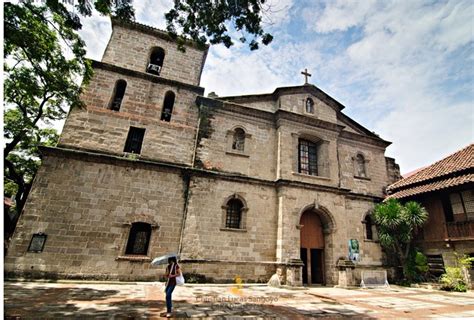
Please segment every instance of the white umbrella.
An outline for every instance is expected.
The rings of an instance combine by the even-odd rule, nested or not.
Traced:
[[[168,259],[174,257],[177,259],[179,258],[179,255],[174,253],[170,253],[172,254],[168,254],[154,258],[151,263],[152,266],[156,266],[168,264]]]

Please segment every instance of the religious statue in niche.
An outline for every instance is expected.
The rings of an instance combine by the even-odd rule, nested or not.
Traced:
[[[233,150],[244,151],[245,145],[245,133],[243,129],[237,128],[234,132],[232,147]]]
[[[348,243],[349,245],[349,260],[354,261],[359,261],[359,244],[358,240],[354,239],[350,239]]]
[[[366,174],[365,161],[364,157],[360,154],[358,154],[356,158],[357,170],[357,176],[361,177],[365,177],[367,176]]]
[[[306,101],[306,112],[309,113],[314,113],[314,103],[312,99],[311,98],[307,98]]]

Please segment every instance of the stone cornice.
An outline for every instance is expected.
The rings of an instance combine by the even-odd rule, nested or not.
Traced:
[[[175,39],[172,38],[167,31],[162,30],[146,25],[132,21],[127,21],[116,18],[111,18],[112,27],[119,26],[130,29],[139,31],[143,33],[158,37],[162,39],[167,41],[176,43]],[[207,52],[210,46],[207,44],[202,47],[195,42],[191,40],[187,39],[184,44],[189,47],[195,48],[195,49]]]
[[[345,127],[343,126],[322,120],[308,117],[303,115],[297,114],[284,110],[278,110],[275,112],[271,112],[248,107],[240,104],[204,97],[198,95],[196,102],[198,105],[203,104],[207,106],[232,112],[251,116],[273,121],[277,125],[280,120],[285,120],[292,121],[299,124],[304,124],[339,132]]]
[[[298,124],[303,124],[311,126],[325,129],[337,132],[341,132],[343,129],[345,127],[337,124],[322,120],[313,118],[283,110],[280,109],[275,112],[275,116],[277,121],[282,120],[286,120],[291,121]]]
[[[197,94],[201,95],[204,93],[205,89],[202,87],[197,86],[174,80],[164,78],[154,75],[147,73],[134,70],[128,69],[107,63],[94,60],[90,60],[92,61],[92,67],[95,68],[109,71],[133,77],[142,79],[153,82],[177,87],[189,90]]]
[[[353,129],[357,131],[362,131],[366,136],[379,141],[382,143],[385,143],[385,147],[390,146],[391,142],[384,140],[377,135],[355,121],[346,115],[341,112],[342,113],[337,113],[337,118],[341,121],[346,123]]]
[[[293,187],[305,189],[309,189],[317,191],[322,191],[331,192],[339,194],[346,194],[350,192],[350,190],[348,189],[330,186],[321,185],[298,181],[285,179],[279,179],[275,181],[277,187]]]
[[[131,159],[114,154],[100,153],[88,150],[59,147],[52,147],[40,146],[39,148],[42,155],[61,155],[67,157],[72,157],[82,161],[112,163],[133,166],[158,167],[179,172],[185,175],[189,175],[219,179],[244,183],[248,183],[260,185],[265,185],[271,187],[292,187],[325,192],[331,192],[347,196],[351,198],[378,201],[383,199],[377,196],[352,193],[349,189],[329,186],[313,184],[305,182],[281,179],[277,180],[269,180],[245,176],[237,173],[217,171],[202,169],[186,165],[148,159]]]
[[[301,86],[283,87],[276,88],[273,93],[260,94],[248,95],[235,96],[221,97],[220,99],[228,101],[234,100],[259,101],[277,100],[280,96],[292,94],[307,93],[313,94],[316,97],[337,111],[340,111],[346,107],[331,97],[323,91],[315,86],[311,84],[306,84]]]
[[[201,96],[196,97],[196,105],[203,105],[216,109],[214,110],[219,110],[219,109],[236,113],[260,118],[266,120],[274,121],[274,113],[249,107],[242,105],[234,103]]]
[[[392,144],[391,143],[382,139],[354,133],[347,131],[341,131],[340,137],[343,138],[350,140],[355,140],[369,144],[379,146],[385,148]]]
[[[340,137],[352,140],[356,140],[365,143],[386,148],[392,143],[375,136],[371,132],[371,136],[368,136],[344,131],[344,126],[334,123],[294,113],[280,109],[274,112],[266,111],[248,107],[240,104],[202,96],[198,96],[196,99],[196,104],[199,105],[203,104],[211,108],[220,109],[244,115],[248,115],[271,121],[274,121],[275,126],[277,127],[280,120],[287,120],[299,124],[303,124],[332,131],[339,133]]]

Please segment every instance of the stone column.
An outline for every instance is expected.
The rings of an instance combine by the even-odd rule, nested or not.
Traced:
[[[355,286],[354,270],[355,266],[353,262],[349,260],[341,259],[339,259],[336,265],[338,269],[338,284],[336,287],[342,288],[346,288]]]
[[[284,249],[283,242],[284,242],[283,238],[284,234],[283,211],[283,196],[279,195],[278,196],[278,206],[277,210],[278,210],[277,214],[278,218],[277,227],[277,235],[276,252],[276,256],[277,262],[284,262]]]
[[[286,265],[286,285],[291,286],[301,286],[303,285],[302,280],[302,268],[304,264],[303,263],[300,259],[290,259]]]

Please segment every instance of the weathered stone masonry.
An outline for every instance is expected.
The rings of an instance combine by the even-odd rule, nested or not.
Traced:
[[[96,73],[83,95],[85,109],[73,109],[69,114],[57,148],[42,148],[43,160],[5,261],[6,275],[19,276],[136,280],[155,280],[161,272],[148,264],[153,257],[179,251],[185,273],[197,273],[218,281],[232,281],[236,275],[247,281],[267,281],[272,274],[278,271],[283,281],[291,285],[301,285],[303,276],[300,235],[305,226],[300,223],[303,214],[309,212],[321,227],[323,246],[318,248],[320,262],[308,274],[319,272],[323,277],[317,281],[326,284],[338,284],[337,259],[347,257],[348,239],[358,239],[360,244],[360,260],[356,263],[355,280],[363,269],[382,268],[382,253],[376,239],[367,239],[363,219],[384,195],[384,187],[399,177],[395,161],[384,156],[385,149],[389,144],[342,113],[343,106],[313,85],[279,88],[270,94],[206,98],[199,82],[207,51],[188,43],[186,53],[179,52],[164,32],[135,23],[113,22],[113,32],[102,61],[92,63]],[[151,229],[146,254],[128,253],[132,227],[139,224]],[[301,140],[310,142],[317,152],[312,159],[317,167],[317,174],[302,173]],[[152,49],[160,47],[165,53],[160,76],[147,73],[148,58]],[[131,128],[145,130],[139,154],[124,153],[124,147],[129,141]],[[126,89],[118,111],[110,108],[118,79],[126,82]],[[47,237],[43,252],[28,252],[32,235],[43,232]],[[166,97],[171,91],[174,97],[170,122],[162,120]],[[238,227],[232,227],[231,210],[238,210]],[[305,110],[305,99],[314,100],[314,113]],[[237,132],[241,132],[240,143],[236,144]]]

